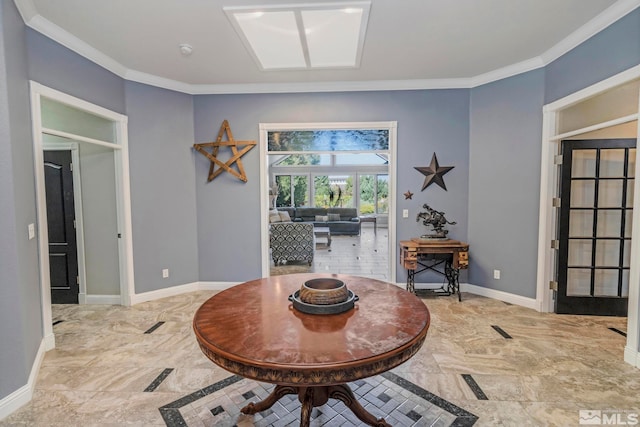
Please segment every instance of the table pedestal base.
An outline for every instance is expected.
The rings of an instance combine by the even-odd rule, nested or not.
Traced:
[[[302,404],[301,411],[301,418],[300,427],[309,427],[312,408],[324,405],[331,398],[342,401],[360,420],[370,426],[379,427],[392,427],[382,419],[377,419],[360,405],[349,386],[345,384],[339,385],[304,387],[298,387],[277,385],[271,394],[265,400],[255,403],[250,403],[240,410],[242,413],[251,415],[265,410],[269,408],[285,395],[293,394],[297,394],[299,400]]]

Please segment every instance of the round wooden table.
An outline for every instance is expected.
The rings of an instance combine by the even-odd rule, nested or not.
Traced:
[[[295,274],[253,280],[218,293],[204,303],[195,314],[193,326],[200,348],[209,359],[226,370],[250,379],[276,384],[274,391],[263,401],[247,405],[241,411],[246,414],[253,414],[267,409],[286,394],[297,394],[301,404],[301,426],[308,426],[312,408],[323,405],[331,398],[342,400],[361,421],[372,426],[389,426],[383,419],[377,419],[361,406],[346,383],[382,373],[408,360],[420,349],[426,337],[430,321],[429,311],[423,302],[412,294],[394,285],[377,280],[345,275],[313,274]],[[352,310],[338,314],[323,315],[302,313],[295,309],[288,299],[307,279],[330,277],[342,280],[359,299]]]

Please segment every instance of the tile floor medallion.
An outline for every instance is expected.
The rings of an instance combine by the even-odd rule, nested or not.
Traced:
[[[300,422],[300,411],[301,405],[296,395],[284,396],[270,408],[254,415],[245,415],[240,412],[241,408],[252,402],[256,402],[265,398],[270,394],[275,386],[250,380],[235,375],[162,406],[159,410],[168,427],[197,426],[298,426]],[[414,426],[472,426],[477,420],[476,416],[453,404],[415,385],[393,373],[388,373],[350,383],[350,387],[363,407],[377,418],[384,418],[386,422],[393,426],[403,427]],[[331,399],[324,405],[312,410],[310,426],[333,426],[348,427],[364,425],[341,401]]]

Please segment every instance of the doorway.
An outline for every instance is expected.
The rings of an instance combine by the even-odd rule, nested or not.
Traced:
[[[71,149],[62,151],[44,151],[44,169],[46,192],[46,206],[48,225],[48,236],[51,297],[52,304],[78,304],[79,282],[77,249],[73,167]]]
[[[626,316],[628,304],[631,238],[636,154],[636,139],[606,139],[602,140],[565,140],[561,142],[562,154],[561,200],[559,234],[558,275],[558,288],[555,313],[615,316]]]
[[[260,124],[260,154],[261,200],[261,224],[262,274],[264,278],[270,275],[269,238],[269,219],[268,212],[271,205],[277,203],[276,194],[269,198],[270,186],[275,182],[270,182],[270,156],[281,156],[294,155],[299,158],[302,151],[307,155],[317,156],[319,160],[312,171],[304,175],[305,188],[309,186],[309,191],[301,191],[299,199],[314,203],[316,196],[322,197],[323,193],[315,188],[315,177],[320,176],[330,177],[336,171],[327,167],[330,163],[323,163],[323,157],[335,157],[339,152],[345,160],[349,155],[364,156],[366,152],[373,154],[380,151],[385,160],[385,176],[379,186],[387,189],[385,200],[377,200],[377,207],[388,211],[387,218],[387,276],[392,283],[396,280],[395,214],[396,198],[395,184],[396,180],[397,122],[393,122],[278,123]],[[354,187],[350,199],[355,207],[356,199],[360,200],[362,196],[358,189],[359,182],[354,173],[349,186]],[[342,174],[346,176],[341,198],[342,206],[347,205],[347,197],[344,192],[350,174]],[[335,188],[332,196],[335,205],[337,195]],[[383,173],[374,168],[368,174]],[[327,191],[327,200],[331,200],[331,191]],[[287,194],[296,193],[294,187]],[[289,171],[287,175],[293,176],[298,175]],[[294,198],[292,205],[297,205]]]
[[[39,84],[30,81],[36,193],[37,228],[41,293],[41,303],[45,349],[49,350],[55,347],[55,338],[53,334],[51,304],[51,281],[49,255],[49,234],[46,195],[44,154],[45,140],[55,138],[78,143],[85,147],[96,147],[93,151],[108,151],[114,172],[110,182],[115,194],[110,202],[115,212],[115,220],[117,227],[112,237],[115,242],[118,271],[118,293],[116,302],[111,298],[103,303],[117,303],[129,306],[133,292],[132,235],[128,164],[127,117]],[[58,107],[55,115],[46,109],[52,106]]]
[[[542,128],[543,133],[541,153],[539,227],[538,231],[537,310],[544,312],[554,311],[557,281],[557,248],[556,244],[559,210],[556,195],[559,187],[560,141],[573,138],[638,138],[640,130],[638,124],[640,105],[640,65],[622,72],[544,106]],[[640,227],[635,226],[632,230],[627,323],[627,342],[624,352],[624,360],[633,366],[640,367],[640,256]],[[632,215],[635,225],[640,224],[640,209],[634,209]],[[634,188],[634,199],[640,198],[640,187]],[[636,162],[636,176],[640,167]]]

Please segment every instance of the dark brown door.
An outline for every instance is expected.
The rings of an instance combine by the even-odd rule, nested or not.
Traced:
[[[76,237],[72,164],[70,151],[44,151],[44,160],[48,231],[51,293],[52,303],[59,304],[77,304],[79,291]]]
[[[633,196],[635,177],[636,139],[613,139],[609,140],[572,140],[562,141],[562,154],[561,203],[559,224],[558,285],[556,313],[626,316],[628,303]]]

